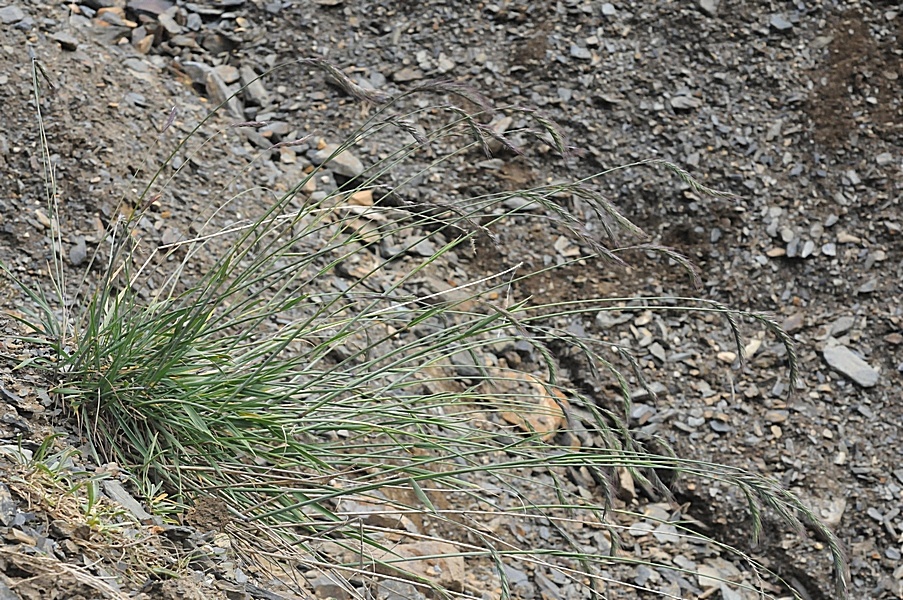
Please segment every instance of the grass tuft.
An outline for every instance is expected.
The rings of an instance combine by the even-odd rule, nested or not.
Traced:
[[[196,224],[194,237],[164,246],[143,241],[138,221],[183,170],[163,181],[176,153],[193,155],[233,128],[259,126],[256,122],[237,123],[209,135],[215,111],[181,141],[110,230],[76,294],[70,294],[62,258],[56,255],[52,297],[21,283],[36,312],[20,319],[30,331],[26,338],[50,350],[40,365],[56,377],[55,395],[99,461],[128,465],[146,497],[168,494],[173,512],[212,496],[226,503],[233,518],[227,529],[249,558],[303,589],[301,570],[326,569],[347,579],[396,576],[443,597],[476,596],[481,592],[417,565],[438,559],[490,574],[505,598],[513,594],[503,565],[516,561],[556,570],[597,598],[616,586],[635,587],[625,575],[639,564],[679,570],[676,566],[629,555],[617,540],[630,515],[616,497],[617,473],[625,473],[652,497],[669,498],[661,472],[715,480],[739,490],[748,502],[758,534],[764,506],[793,523],[804,520],[828,540],[842,590],[844,560],[833,534],[795,497],[770,480],[729,466],[685,460],[626,427],[631,376],[642,382],[642,370],[624,349],[570,333],[558,324],[617,307],[628,299],[602,298],[547,304],[511,299],[512,286],[534,275],[524,264],[472,281],[445,282],[453,256],[471,256],[477,239],[515,219],[532,219],[568,231],[596,257],[623,264],[626,251],[660,251],[696,276],[690,261],[671,250],[650,245],[645,235],[593,187],[592,180],[620,167],[571,183],[461,199],[453,203],[404,201],[409,182],[474,149],[490,152],[490,140],[513,152],[522,148],[482,123],[495,111],[484,96],[457,82],[431,82],[395,96],[361,88],[339,69],[320,60],[306,60],[347,93],[375,105],[372,116],[335,151],[333,157],[396,127],[413,138],[349,183],[317,196],[300,191],[322,172],[318,168],[255,201],[256,187],[231,196]],[[622,393],[620,406],[577,392],[560,375],[555,347],[575,347],[593,369],[610,376]],[[739,319],[758,320],[787,347],[792,379],[797,369],[790,339],[766,316],[729,310],[716,302],[690,298],[646,298],[646,310],[712,312],[725,318],[740,347]],[[541,369],[526,374],[496,359],[495,349],[525,345],[538,355]],[[592,232],[555,198],[566,193],[586,201],[603,226],[604,237]],[[521,108],[565,159],[572,151],[557,124],[538,113]],[[719,195],[673,164],[653,159],[632,165],[665,167],[699,192]],[[434,112],[409,106],[411,95],[441,95]],[[349,202],[352,194],[384,187],[390,191],[364,206]],[[48,203],[57,223],[61,223],[52,171],[47,167]],[[516,533],[519,524],[549,527],[549,541]],[[517,194],[540,209],[529,213],[505,208],[504,202]],[[226,225],[221,216],[232,206],[241,206],[245,219]],[[599,532],[597,548],[582,538],[589,528]],[[35,61],[35,95],[40,110],[39,64]],[[47,166],[50,147],[37,114]],[[776,577],[757,564],[753,568],[773,585]],[[462,99],[477,109],[451,104]]]

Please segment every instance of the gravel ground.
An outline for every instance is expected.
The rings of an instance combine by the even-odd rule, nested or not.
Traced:
[[[736,194],[731,198],[706,198],[663,172],[640,167],[596,179],[612,201],[659,243],[675,248],[700,267],[703,288],[695,290],[684,271],[656,254],[638,253],[623,271],[590,260],[519,285],[514,294],[547,302],[595,296],[703,296],[737,308],[771,311],[796,342],[803,382],[788,396],[785,351],[759,327],[747,326],[747,361],[738,362],[727,326],[704,316],[644,310],[643,300],[625,301],[623,311],[562,325],[633,351],[656,386],[656,399],[637,389],[630,425],[665,436],[681,455],[733,464],[774,476],[812,505],[848,548],[854,598],[903,598],[903,467],[901,383],[903,330],[900,190],[903,183],[903,15],[893,2],[785,2],[706,0],[695,2],[358,2],[354,1],[177,3],[165,0],[97,1],[53,6],[22,0],[0,9],[0,93],[4,108],[0,158],[6,175],[0,184],[0,258],[25,279],[42,275],[49,251],[31,86],[30,51],[47,70],[48,131],[69,221],[63,251],[77,267],[97,244],[118,198],[130,192],[130,173],[162,161],[179,133],[188,133],[209,107],[272,66],[303,57],[324,57],[364,87],[394,93],[439,77],[465,81],[500,105],[536,107],[562,127],[576,156],[568,163],[536,149],[523,156],[467,154],[407,189],[408,200],[453,204],[463,197],[591,174],[629,162],[660,157],[684,166],[707,185]],[[175,157],[191,164],[165,191],[144,231],[165,244],[192,233],[198,215],[208,215],[218,195],[255,183],[273,188],[317,161],[318,142],[339,143],[366,111],[308,64],[294,64],[260,80],[227,106],[231,121],[269,121],[263,129],[228,130],[219,145]],[[710,484],[689,480],[676,484],[676,502],[723,540],[741,547],[781,574],[802,598],[830,598],[830,565],[820,539],[798,537],[774,522],[756,548],[735,525],[745,518],[737,498]],[[529,269],[563,262],[588,250],[553,229],[538,230],[533,220],[513,218],[498,243],[445,268],[447,278],[475,279],[523,262]],[[596,379],[564,347],[557,356],[572,383],[601,403],[612,396],[612,382]],[[517,571],[510,579],[523,582],[522,596],[578,597],[548,577]],[[7,397],[1,437],[13,441],[32,413]],[[635,583],[689,598],[707,592],[640,571]],[[327,191],[357,166],[333,164],[312,193]],[[731,574],[715,557],[672,550],[688,565],[707,560],[716,573]],[[634,496],[625,505],[653,517],[671,509]],[[364,164],[378,161],[386,146],[375,141],[354,150]],[[232,182],[247,156],[267,151],[271,158]],[[16,398],[27,397],[37,384],[8,377],[7,386]],[[589,208],[570,199],[569,209],[599,228]],[[631,533],[639,550],[653,541],[641,526]],[[172,128],[155,142],[173,104],[179,109]],[[238,221],[244,208],[238,204],[218,218]],[[309,141],[270,150],[273,144],[310,135]],[[498,129],[521,127],[517,114],[511,122],[492,121]]]

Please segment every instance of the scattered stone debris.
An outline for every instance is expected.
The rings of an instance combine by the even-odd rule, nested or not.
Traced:
[[[0,161],[9,174],[0,197],[2,259],[18,273],[35,278],[45,269],[58,217],[45,207],[40,165],[33,162],[33,122],[25,44],[46,68],[40,85],[53,85],[52,116],[67,123],[53,132],[65,188],[63,252],[72,266],[84,266],[106,243],[104,227],[116,218],[113,198],[133,201],[131,175],[147,154],[158,163],[218,102],[228,102],[215,136],[224,146],[176,154],[171,171],[186,176],[161,195],[140,227],[141,243],[174,244],[198,233],[196,219],[220,203],[213,193],[252,162],[251,183],[282,194],[322,165],[298,192],[298,201],[325,199],[344,179],[360,177],[390,142],[411,141],[409,132],[358,145],[323,164],[368,113],[306,65],[269,70],[296,57],[325,56],[364,88],[396,93],[441,77],[466,81],[504,105],[533,106],[565,126],[575,157],[567,167],[540,151],[517,159],[499,141],[489,143],[493,164],[477,152],[438,168],[433,178],[410,178],[409,195],[388,200],[425,210],[469,196],[511,189],[510,166],[522,161],[553,181],[655,156],[668,157],[733,198],[710,197],[657,171],[616,172],[599,183],[604,193],[660,243],[674,247],[701,267],[703,290],[689,290],[682,271],[657,253],[628,259],[630,269],[616,272],[592,259],[576,263],[559,277],[513,285],[512,296],[553,303],[593,295],[622,298],[698,294],[735,306],[768,309],[794,339],[803,381],[793,395],[785,374],[789,353],[756,323],[747,326],[756,346],[741,357],[722,322],[675,311],[661,313],[627,302],[575,326],[642,364],[649,382],[629,379],[629,427],[666,440],[683,456],[742,461],[815,498],[855,499],[857,511],[838,501],[813,505],[850,547],[856,590],[862,597],[901,594],[898,539],[903,519],[896,509],[903,484],[894,437],[900,420],[901,330],[899,170],[901,106],[898,9],[886,3],[780,8],[713,0],[642,7],[628,3],[549,3],[548,12],[519,11],[516,3],[490,3],[478,12],[427,1],[408,13],[386,4],[331,0],[310,3],[225,1],[213,3],[140,0],[54,4],[21,0],[0,8],[5,66],[0,72],[9,127],[0,132]],[[683,576],[655,568],[633,569],[634,583],[682,597],[739,597],[722,579],[740,582],[736,564],[683,534],[672,505],[647,515],[647,491],[619,472],[623,506],[644,517],[623,525],[640,551],[658,547],[661,561],[687,570]],[[497,240],[436,266],[438,274],[410,295],[431,302],[461,282],[523,262],[534,268],[584,259],[590,249],[558,223],[532,230],[540,206],[523,194],[506,201],[507,218]],[[551,446],[573,427],[569,444],[605,445],[578,428],[593,418],[548,392],[540,379],[542,357],[530,347],[504,347],[475,354],[494,369],[503,363],[518,373],[517,388],[537,409],[517,418],[486,407],[486,421],[517,435],[540,434]],[[382,260],[398,261],[398,272],[433,252],[441,240],[414,243],[414,234],[386,240],[366,260],[337,266],[323,288],[346,290]],[[39,550],[42,535],[66,551],[79,530],[58,523],[50,536],[26,530],[19,499],[0,486],[0,522],[16,555]],[[35,416],[43,404],[9,384],[0,455],[26,461],[31,448],[17,449],[16,435],[36,435]],[[579,590],[561,572],[513,564],[504,569],[514,589],[553,598],[579,598]],[[603,405],[621,396],[607,380],[595,377],[567,349],[553,349],[569,379]],[[678,481],[693,508],[732,516],[742,503],[715,486]],[[372,238],[382,195],[349,198],[343,210],[361,210],[348,229]],[[595,232],[604,231],[602,219],[577,198],[564,194],[554,199]],[[817,547],[818,540],[791,543],[777,536],[763,547],[787,561]],[[496,133],[529,138],[532,124],[517,117],[496,115]],[[378,584],[388,598],[426,594],[413,580]],[[602,549],[612,540],[589,524],[578,531],[580,543]],[[199,531],[169,529],[167,540],[186,534],[191,546],[214,550]],[[574,470],[575,488],[591,499],[597,492],[591,475]],[[829,564],[809,562],[814,586],[827,586]],[[342,585],[317,579],[316,596],[340,598]],[[30,554],[15,567],[34,577],[48,571]],[[537,526],[516,532],[525,544],[554,534]],[[251,587],[228,591],[204,588],[204,597],[243,597]],[[476,381],[483,376],[474,362],[454,365]],[[236,586],[242,570],[215,562]],[[99,588],[72,580],[84,597],[97,596]],[[244,219],[247,206],[237,201],[229,220]],[[729,527],[716,516],[699,527]],[[393,290],[389,277],[376,289]]]

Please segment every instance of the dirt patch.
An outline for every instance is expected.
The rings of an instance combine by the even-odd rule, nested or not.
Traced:
[[[903,119],[903,57],[899,54],[900,24],[896,29],[896,36],[886,30],[876,36],[873,26],[861,13],[851,12],[833,20],[825,33],[814,40],[816,48],[827,44],[824,72],[817,74],[816,87],[807,103],[807,111],[814,124],[814,140],[830,148],[842,147],[850,142],[850,136],[876,137],[899,144]]]

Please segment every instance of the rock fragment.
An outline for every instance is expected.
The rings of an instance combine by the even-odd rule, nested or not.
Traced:
[[[878,154],[875,158],[876,163],[880,166],[885,166],[892,163],[894,159],[892,154],[889,152],[885,152]]]
[[[75,51],[78,46],[78,40],[72,35],[65,32],[57,32],[52,35],[51,38],[60,44],[62,49],[68,51]]]
[[[248,105],[261,107],[269,105],[269,93],[263,83],[258,77],[255,71],[250,66],[242,66],[239,70],[241,84],[245,87],[243,92],[245,100]]]
[[[416,68],[409,67],[405,67],[394,73],[392,77],[395,82],[402,83],[417,80],[423,78],[423,72]]]
[[[154,517],[146,511],[138,501],[125,490],[121,483],[115,480],[105,480],[102,482],[104,490],[109,497],[114,501],[130,512],[134,517],[143,523],[149,523],[154,522]]]
[[[217,105],[224,104],[230,116],[239,119],[244,119],[244,112],[241,103],[234,94],[234,90],[223,80],[219,73],[214,70],[210,70],[206,75],[205,81],[207,93],[211,101]]]
[[[0,23],[7,25],[15,24],[23,20],[26,16],[22,9],[14,5],[13,5],[0,8]]]
[[[849,378],[859,385],[866,388],[873,387],[877,384],[879,377],[879,371],[873,368],[865,361],[845,346],[840,345],[824,348],[823,356],[830,367]]]
[[[673,109],[677,111],[687,111],[702,107],[702,101],[694,96],[688,95],[678,95],[670,99],[670,103]]]
[[[701,11],[705,14],[710,17],[715,17],[717,14],[720,2],[720,0],[700,0],[699,5]]]
[[[452,591],[462,591],[465,578],[465,563],[459,549],[450,543],[438,541],[425,541],[413,543],[396,545],[374,557],[378,562],[376,571],[405,578],[425,579]]]
[[[570,54],[572,57],[584,60],[590,60],[592,56],[591,52],[586,48],[581,46],[575,45],[570,46]]]
[[[362,162],[348,150],[345,150],[335,156],[332,155],[340,148],[337,144],[326,144],[323,148],[314,153],[312,160],[315,164],[321,164],[326,163],[329,168],[335,173],[348,178],[353,179],[361,175],[364,171],[364,167]]]
[[[87,250],[85,238],[79,235],[69,250],[69,257],[70,263],[74,266],[78,266],[82,264],[87,256]]]
[[[793,24],[782,15],[780,14],[774,14],[770,19],[769,24],[771,28],[777,31],[783,32],[788,31],[793,28]]]

